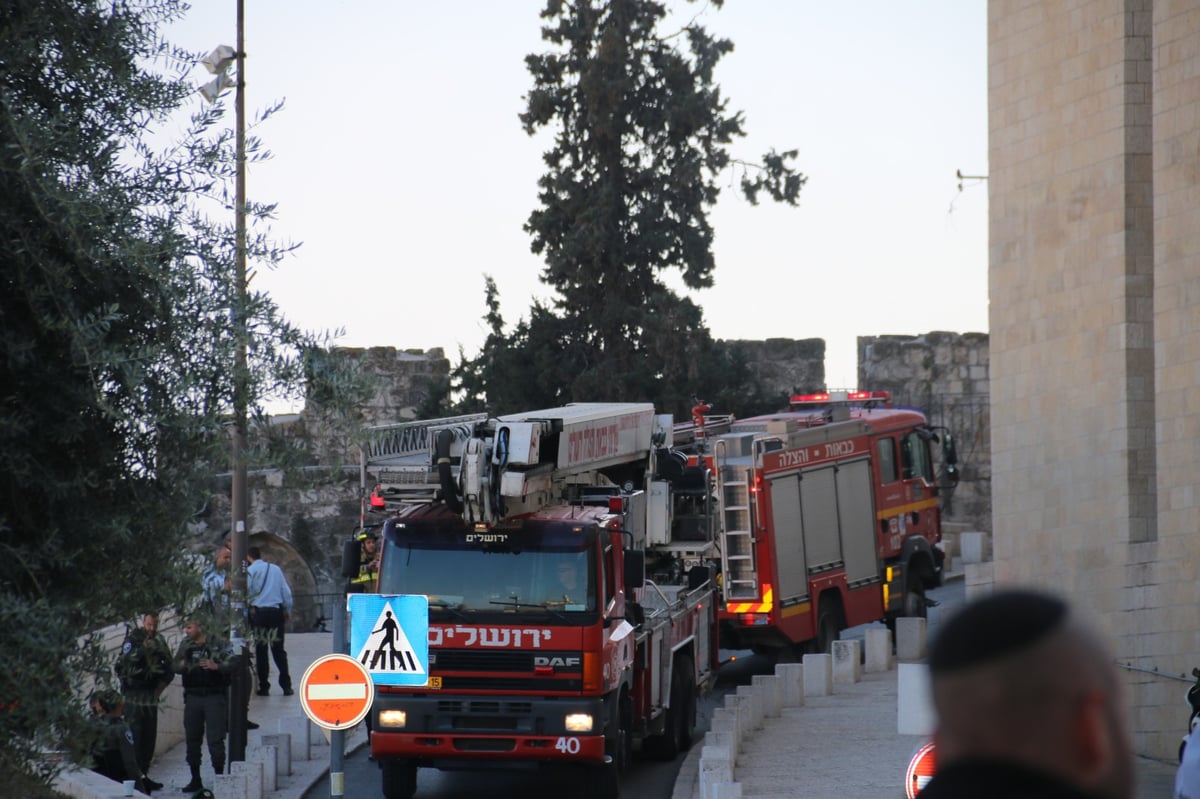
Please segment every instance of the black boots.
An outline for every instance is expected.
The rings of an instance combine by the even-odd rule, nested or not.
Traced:
[[[184,793],[194,793],[204,788],[201,779],[199,765],[194,766],[189,763],[189,767],[191,772],[191,781],[180,790]]]

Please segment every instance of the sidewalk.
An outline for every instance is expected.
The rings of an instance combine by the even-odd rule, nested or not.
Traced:
[[[261,726],[258,730],[250,730],[247,735],[247,757],[249,761],[252,750],[262,744],[262,736],[288,731],[301,717],[310,728],[311,756],[307,761],[295,757],[296,745],[293,741],[292,775],[279,775],[275,792],[263,792],[264,799],[298,799],[328,773],[331,751],[328,744],[327,733],[306,718],[299,701],[300,680],[313,661],[332,652],[332,633],[300,633],[287,635],[285,641],[295,695],[284,697],[277,685],[277,674],[273,661],[271,665],[272,693],[265,698],[252,693],[248,718]],[[151,776],[165,787],[154,794],[160,797],[181,796],[180,789],[190,781],[190,772],[185,760],[185,745],[181,743],[165,751],[158,753],[150,769]],[[349,752],[366,743],[365,725],[345,731],[345,751]],[[202,758],[202,777],[205,787],[214,788],[214,776],[206,744]]]
[[[263,791],[263,799],[299,799],[314,785],[328,774],[331,752],[326,732],[307,719],[300,705],[299,694],[301,678],[314,660],[332,652],[332,633],[287,634],[285,642],[295,695],[284,697],[277,685],[275,665],[271,664],[272,694],[264,698],[252,693],[248,717],[261,726],[247,733],[246,760],[251,761],[256,748],[262,746],[262,736],[283,732],[292,734],[291,775],[279,773],[275,791]],[[190,782],[191,775],[185,759],[185,744],[182,742],[157,752],[149,771],[151,777],[165,786],[153,796],[189,798],[191,794],[183,794],[180,789]],[[91,772],[77,772],[71,776],[69,787],[57,786],[71,796],[80,799],[104,799],[121,794],[119,785]],[[221,790],[215,788],[215,777],[206,743],[202,749],[202,781],[219,799],[223,799]],[[366,743],[366,727],[361,724],[345,732],[345,752],[349,753]],[[308,760],[297,756],[304,746],[296,742],[298,731],[308,728],[310,745]],[[160,718],[160,725],[168,721]]]
[[[887,672],[869,673],[854,685],[835,685],[832,696],[806,698],[804,707],[783,708],[777,718],[769,718],[743,743],[734,768],[734,780],[740,784],[742,799],[826,799],[832,795],[863,799],[902,799],[906,767],[925,738],[897,733],[897,669]],[[1145,758],[1137,758],[1137,799],[1170,799],[1173,792],[1175,765]],[[678,775],[672,799],[700,799],[698,772],[704,742],[701,738],[694,743]]]

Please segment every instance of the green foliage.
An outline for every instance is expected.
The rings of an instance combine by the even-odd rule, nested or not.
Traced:
[[[525,59],[534,80],[521,121],[529,134],[551,127],[555,144],[544,156],[546,170],[539,182],[539,205],[526,223],[534,252],[546,259],[541,279],[557,293],[550,305],[535,303],[528,317],[506,331],[493,282],[487,282],[490,334],[480,355],[455,369],[455,381],[467,409],[485,404],[497,408],[534,407],[578,400],[650,400],[665,408],[684,406],[707,385],[717,390],[727,377],[713,372],[722,358],[695,303],[667,288],[662,275],[674,271],[689,290],[713,285],[713,232],[706,216],[719,197],[718,175],[734,166],[727,149],[744,134],[742,114],[731,112],[714,79],[715,65],[734,47],[730,41],[713,37],[693,21],[674,37],[660,34],[664,4],[650,0],[549,0],[543,13],[543,37],[554,49]],[[789,166],[796,152],[768,152],[756,166],[740,162],[743,194],[753,203],[762,191],[775,200],[794,204],[806,179]]]
[[[179,4],[157,0],[13,0],[0,6],[0,297],[0,449],[6,456],[0,479],[0,765],[20,796],[40,796],[52,767],[32,754],[45,750],[75,751],[91,723],[76,691],[91,674],[106,680],[108,667],[86,641],[87,632],[151,608],[185,605],[198,592],[198,572],[186,551],[185,524],[206,501],[208,476],[228,462],[228,419],[233,400],[231,309],[248,323],[247,398],[251,414],[263,413],[258,398],[299,390],[303,373],[298,353],[313,342],[285,322],[267,297],[253,293],[239,306],[234,277],[233,142],[220,104],[197,114],[182,140],[163,149],[152,136],[178,107],[199,102],[185,77],[200,57],[163,43],[157,30],[181,13]],[[273,206],[249,203],[248,263],[272,267],[287,253],[260,231]],[[266,157],[258,139],[248,138],[249,159]]]

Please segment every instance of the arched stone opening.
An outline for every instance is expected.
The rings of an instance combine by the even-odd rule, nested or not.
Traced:
[[[288,540],[268,531],[258,531],[248,535],[248,546],[258,546],[264,559],[279,566],[287,579],[293,595],[293,609],[287,631],[309,632],[315,629],[323,615],[321,609],[315,576],[308,563]]]

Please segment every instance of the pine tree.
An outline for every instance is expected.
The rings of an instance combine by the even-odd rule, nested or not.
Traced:
[[[687,288],[700,289],[713,285],[713,232],[706,216],[719,197],[718,176],[733,166],[728,148],[744,134],[742,114],[731,112],[714,79],[714,67],[734,47],[730,41],[713,37],[693,21],[672,37],[659,31],[667,11],[655,0],[549,0],[543,13],[543,37],[554,49],[525,59],[534,80],[521,121],[529,135],[548,127],[555,131],[554,145],[544,156],[546,171],[539,182],[539,205],[526,223],[534,251],[546,260],[541,279],[557,292],[551,306],[535,306],[528,321],[521,321],[506,349],[521,354],[506,361],[505,368],[519,370],[499,377],[490,352],[463,368],[488,375],[490,402],[508,408],[513,398],[502,386],[547,385],[544,403],[572,400],[651,400],[679,414],[704,382],[720,378],[701,373],[715,356],[715,346],[696,304],[667,288],[662,274],[676,270]],[[796,152],[769,152],[756,167],[745,170],[741,188],[751,203],[764,191],[774,200],[794,204],[806,179],[789,166]]]

